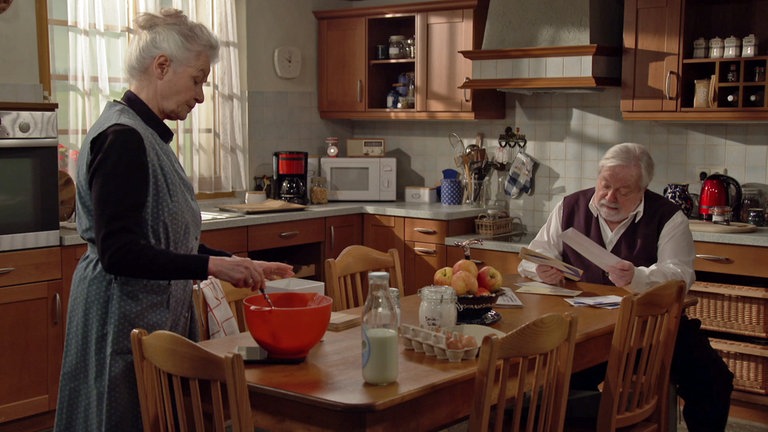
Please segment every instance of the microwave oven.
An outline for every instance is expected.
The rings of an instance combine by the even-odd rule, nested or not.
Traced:
[[[60,245],[59,222],[58,149],[56,112],[50,111],[0,111],[0,251],[56,246]]]
[[[329,201],[394,201],[396,197],[396,159],[391,157],[361,157],[348,158],[340,157],[322,157],[320,161],[320,172],[327,181]]]

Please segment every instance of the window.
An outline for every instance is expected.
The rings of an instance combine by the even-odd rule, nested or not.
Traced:
[[[208,193],[239,191],[246,189],[246,167],[247,153],[244,147],[243,98],[240,85],[238,49],[234,0],[48,0],[48,13],[52,100],[59,103],[60,168],[74,174],[78,151],[88,129],[94,123],[108,101],[120,98],[128,86],[123,70],[123,61],[131,34],[132,19],[141,11],[156,12],[165,7],[182,9],[192,20],[206,24],[220,39],[221,49],[218,63],[214,65],[205,90],[205,102],[194,109],[184,122],[166,122],[175,133],[173,147],[197,192]]]

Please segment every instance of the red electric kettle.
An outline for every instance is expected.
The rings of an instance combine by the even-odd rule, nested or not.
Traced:
[[[740,210],[742,195],[742,191],[738,182],[731,177],[721,174],[713,174],[703,179],[699,201],[699,214],[702,219],[707,220],[712,220],[711,208],[718,206],[730,206],[732,210],[733,219],[737,220],[740,214]]]

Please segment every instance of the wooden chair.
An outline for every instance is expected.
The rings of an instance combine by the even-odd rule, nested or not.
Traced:
[[[232,311],[233,315],[236,319],[238,327],[241,332],[247,331],[242,300],[247,297],[257,294],[248,289],[237,288],[225,281],[220,281],[226,298]],[[200,333],[200,339],[205,340],[209,339],[210,331],[207,308],[207,303],[205,297],[200,289],[195,289],[193,292],[195,306],[197,314],[198,325]]]
[[[184,337],[172,332],[161,330],[149,334],[143,329],[134,329],[131,334],[132,348],[144,431],[207,430],[222,431],[253,431],[254,427],[242,356],[237,353],[229,353],[223,357],[209,351]]]
[[[333,298],[333,310],[337,311],[355,307],[362,305],[365,301],[367,293],[367,276],[370,271],[388,271],[390,275],[390,286],[398,288],[402,297],[404,288],[399,255],[396,249],[391,249],[387,252],[383,252],[361,245],[352,245],[343,249],[337,258],[328,258],[325,262],[325,284],[327,288],[328,295]]]
[[[674,280],[659,285],[641,294],[626,296],[622,301],[617,324],[613,334],[612,347],[609,356],[605,381],[603,385],[597,421],[597,431],[612,431],[617,430],[648,431],[665,430],[667,426],[670,368],[686,290],[685,282]]]
[[[546,314],[499,338],[495,335],[486,336],[482,341],[475,379],[473,405],[469,420],[469,431],[476,432],[492,430],[501,431],[505,425],[508,430],[545,431],[563,431],[577,326],[577,317],[570,314]],[[503,419],[509,397],[514,397],[511,423]],[[517,383],[509,378],[517,376]],[[492,416],[492,405],[496,407]],[[518,373],[512,373],[513,367]]]
[[[615,328],[607,365],[606,376],[599,393],[599,405],[596,409],[587,405],[574,410],[580,400],[589,399],[594,392],[585,392],[572,396],[574,405],[569,405],[569,411],[581,411],[580,418],[568,418],[568,430],[607,432],[605,431],[665,431],[669,429],[670,389],[669,373],[685,295],[686,287],[684,281],[674,280],[659,285],[643,293],[625,296],[622,300],[617,324]]]

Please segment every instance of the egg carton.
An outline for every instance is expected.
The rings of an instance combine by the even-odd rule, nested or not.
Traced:
[[[447,360],[451,362],[458,362],[475,358],[479,352],[479,346],[477,341],[473,335],[466,335],[460,331],[460,325],[455,328],[437,329],[435,331],[412,325],[402,324],[399,332],[402,343],[406,349],[424,353],[428,356],[434,356],[442,360]],[[454,348],[449,349],[448,346],[449,335],[455,334],[462,338],[467,337],[471,338],[469,346],[458,349]]]

